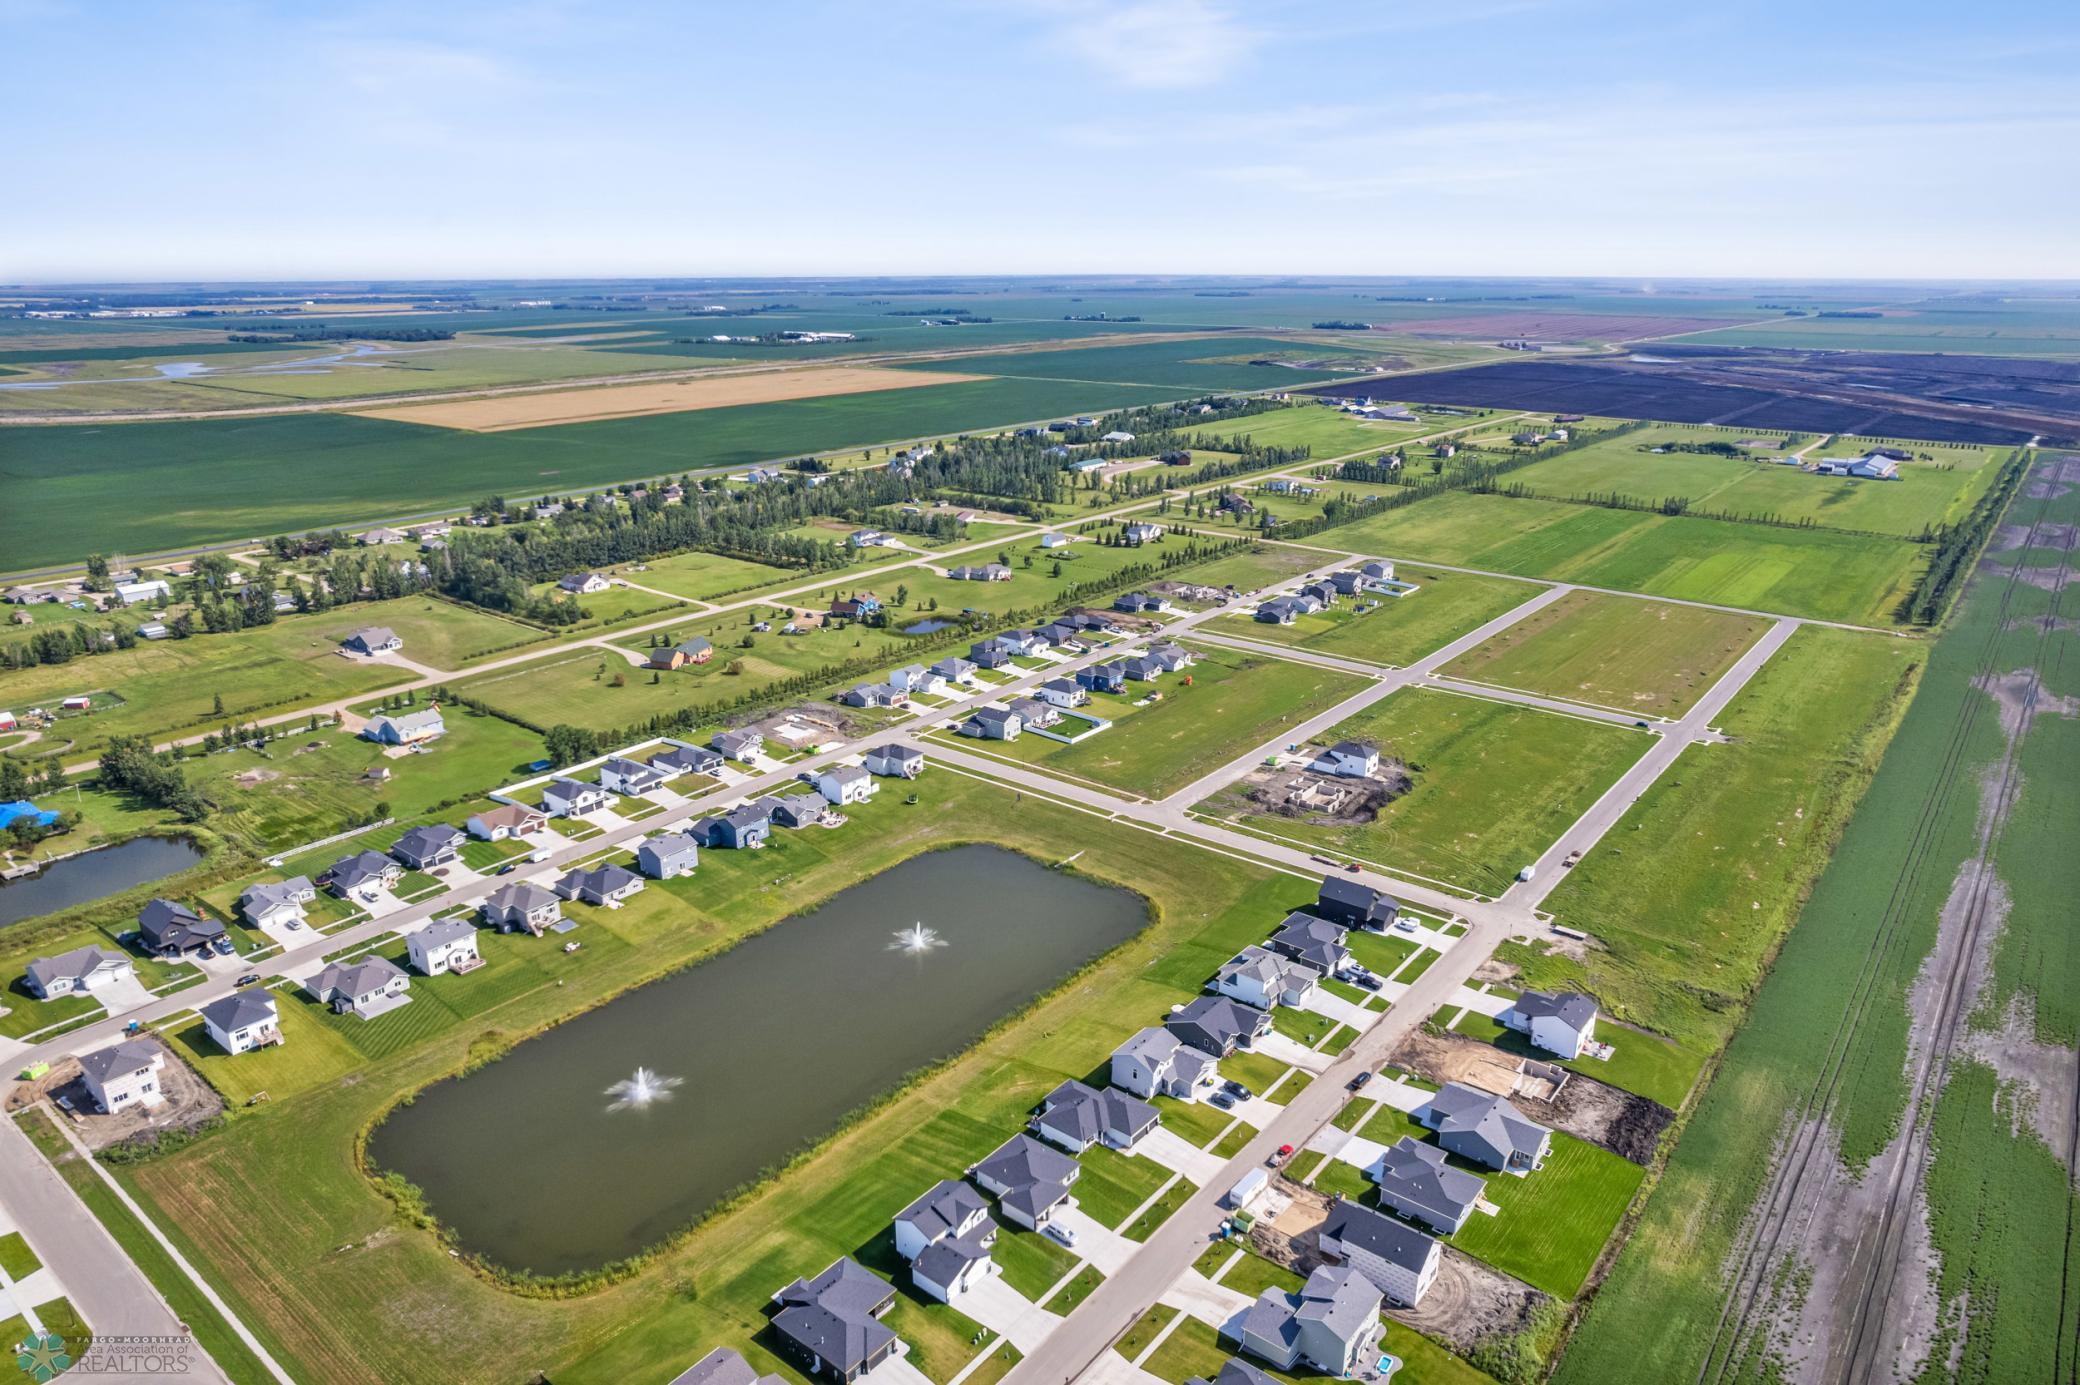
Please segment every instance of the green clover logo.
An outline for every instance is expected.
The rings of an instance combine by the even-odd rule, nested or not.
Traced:
[[[31,1334],[18,1345],[17,1366],[27,1375],[39,1382],[48,1382],[72,1366],[73,1360],[65,1351],[63,1339],[55,1333]]]

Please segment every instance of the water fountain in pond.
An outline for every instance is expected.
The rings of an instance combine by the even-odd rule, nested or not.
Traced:
[[[673,1090],[682,1084],[680,1078],[660,1075],[645,1067],[639,1066],[630,1077],[610,1085],[604,1093],[612,1098],[607,1110],[641,1109],[668,1098]]]
[[[894,940],[890,945],[890,949],[913,955],[922,955],[929,951],[946,945],[945,940],[940,937],[937,931],[918,922],[907,928],[896,931],[893,935]]]

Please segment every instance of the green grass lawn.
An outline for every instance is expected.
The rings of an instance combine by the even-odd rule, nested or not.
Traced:
[[[1083,1172],[1073,1185],[1073,1193],[1082,1210],[1107,1227],[1117,1229],[1172,1176],[1170,1170],[1148,1158],[1122,1153],[1103,1145],[1095,1145],[1079,1157]]]
[[[388,626],[404,640],[403,657],[443,670],[461,669],[476,660],[562,636],[492,613],[425,596],[344,607],[317,617],[299,617],[321,623],[316,627],[337,640],[369,625]],[[393,670],[393,681],[403,679],[407,673]]]
[[[1166,1190],[1136,1218],[1120,1230],[1128,1240],[1145,1241],[1192,1196],[1197,1188],[1188,1180],[1180,1178],[1168,1186]]]
[[[1381,977],[1389,976],[1419,949],[1420,945],[1410,939],[1388,933],[1376,933],[1365,930],[1353,930],[1346,934],[1345,941],[1356,961]]]
[[[13,1231],[0,1236],[0,1272],[4,1272],[10,1280],[20,1281],[42,1267],[42,1263],[19,1231]]]
[[[1409,664],[1539,594],[1537,586],[1504,578],[1455,573],[1409,564],[1397,564],[1397,578],[1422,585],[1418,592],[1401,598],[1382,598],[1377,606],[1362,613],[1349,599],[1323,611],[1297,617],[1292,625],[1267,624],[1243,615],[1218,617],[1207,628],[1241,637],[1296,646],[1349,659],[1397,666]]]
[[[1224,1079],[1238,1082],[1260,1097],[1282,1076],[1289,1070],[1289,1065],[1267,1055],[1246,1050],[1238,1050],[1219,1061],[1219,1072]]]
[[[1257,811],[1242,785],[1223,790],[1200,803],[1199,810],[1287,839],[1325,848],[1492,895],[1504,888],[1521,867],[1535,858],[1649,747],[1641,732],[1500,702],[1412,686],[1393,694],[1320,736],[1323,743],[1348,738],[1372,741],[1412,769],[1414,787],[1381,809],[1374,821],[1357,825],[1331,825]]]
[[[1771,625],[1765,618],[1580,591],[1570,592],[1450,662],[1442,674],[1648,715],[1676,717],[1693,705]]]
[[[1193,1144],[1202,1148],[1223,1133],[1233,1121],[1233,1116],[1201,1101],[1185,1102],[1173,1097],[1158,1096],[1153,1103],[1159,1111],[1163,1125]]]
[[[1139,1319],[1129,1331],[1112,1344],[1112,1349],[1131,1362],[1147,1348],[1161,1330],[1179,1312],[1175,1308],[1158,1303]]]
[[[1103,1282],[1105,1276],[1093,1266],[1085,1265],[1075,1278],[1040,1306],[1051,1312],[1065,1316],[1079,1306],[1089,1294]]]
[[[992,1259],[1002,1269],[1004,1282],[1021,1295],[1036,1303],[1076,1267],[1078,1257],[1046,1235],[1013,1227],[999,1221]]]
[[[1574,505],[1533,498],[1454,492],[1329,530],[1315,540],[1356,553],[1378,553],[1683,599],[1886,627],[1927,555],[1927,547],[1906,541],[1845,534],[1824,529],[1792,529]]]
[[[985,745],[988,752],[1153,798],[1171,793],[1277,733],[1278,727],[1294,724],[1357,692],[1364,684],[1354,675],[1304,666],[1247,652],[1208,646],[1197,649],[1200,660],[1183,674],[1166,676],[1154,685],[1162,700],[1138,707],[1133,701],[1146,697],[1151,684],[1130,684],[1128,694],[1095,694],[1086,710],[1115,722],[1108,730],[1072,745],[1028,735],[1011,742],[960,742],[965,749]]]
[[[646,561],[639,572],[627,566],[615,569],[614,574],[638,585],[693,599],[708,600],[780,582],[788,578],[807,576],[787,569],[712,553],[694,551]]]
[[[1492,1217],[1477,1212],[1451,1240],[1457,1247],[1563,1299],[1576,1297],[1643,1178],[1644,1170],[1623,1158],[1557,1131],[1544,1166],[1523,1178],[1506,1175],[1488,1176],[1486,1198],[1502,1210]]]

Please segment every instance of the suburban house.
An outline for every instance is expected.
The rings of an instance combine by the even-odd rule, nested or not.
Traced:
[[[420,710],[395,714],[381,712],[367,720],[361,732],[362,737],[381,744],[393,746],[414,745],[432,741],[445,734],[444,718],[436,705]]]
[[[155,1042],[132,1039],[82,1056],[79,1060],[83,1083],[92,1102],[102,1112],[112,1115],[139,1105],[150,1107],[164,1104],[158,1076],[165,1064],[165,1051]]]
[[[1238,1334],[1241,1347],[1281,1370],[1290,1370],[1303,1361],[1333,1376],[1351,1375],[1366,1358],[1381,1332],[1380,1311],[1383,1294],[1366,1276],[1350,1266],[1318,1266],[1297,1294],[1267,1287],[1241,1319]]]
[[[830,616],[841,618],[865,618],[880,612],[882,608],[879,598],[871,593],[857,593],[852,596],[832,599],[829,606]]]
[[[1135,436],[1133,433],[1121,430],[1112,430],[1101,436],[1100,441],[1110,443],[1123,443],[1132,442]],[[1079,420],[1079,426],[1091,426],[1086,422]]]
[[[1046,641],[1049,646],[1073,652],[1084,652],[1091,647],[1089,641],[1085,639],[1082,628],[1064,621],[1057,621],[1037,628],[1034,633]]]
[[[946,575],[953,580],[995,582],[1010,581],[1013,575],[1012,570],[1002,563],[993,562],[982,565],[964,565],[950,569]]]
[[[1383,892],[1343,876],[1324,876],[1313,913],[1344,926],[1381,931],[1394,926],[1401,912],[1398,902]]]
[[[1403,1223],[1345,1198],[1333,1204],[1328,1219],[1318,1230],[1318,1248],[1322,1253],[1361,1273],[1389,1302],[1398,1306],[1415,1307],[1434,1282],[1442,1261],[1442,1247],[1436,1239]]]
[[[462,974],[475,969],[483,963],[477,940],[477,929],[463,918],[435,919],[406,936],[408,959],[413,968],[428,976],[450,973]]]
[[[284,926],[304,923],[306,916],[306,905],[315,900],[317,892],[309,877],[297,876],[277,883],[259,883],[248,887],[241,895],[237,903],[238,911],[254,927]]]
[[[270,992],[255,988],[223,997],[202,1007],[199,1012],[210,1038],[228,1053],[239,1054],[262,1046],[282,1043],[276,999]]]
[[[648,764],[617,756],[607,760],[600,766],[599,779],[603,788],[625,795],[641,795],[662,787],[667,777],[665,772]]]
[[[637,865],[644,875],[654,879],[665,880],[692,872],[698,864],[699,841],[689,832],[679,832],[657,836],[643,843],[637,853]]]
[[[203,953],[227,938],[224,926],[215,919],[203,917],[184,905],[162,898],[155,898],[147,903],[139,915],[140,941],[145,950],[156,956],[167,958]]]
[[[558,580],[558,588],[563,592],[576,595],[594,594],[608,590],[612,584],[607,577],[597,572],[570,573]]]
[[[755,806],[767,812],[774,823],[794,830],[822,824],[831,818],[832,812],[830,803],[819,793],[800,793],[777,798],[760,799]]]
[[[1359,565],[1358,571],[1367,582],[1377,586],[1395,581],[1395,566],[1391,561],[1381,560],[1370,560]]]
[[[1341,777],[1356,778],[1368,777],[1376,773],[1379,767],[1380,754],[1377,747],[1367,742],[1346,740],[1320,751],[1309,766],[1313,772]]]
[[[1169,1030],[1151,1027],[1139,1031],[1111,1054],[1110,1080],[1115,1085],[1145,1099],[1164,1094],[1188,1101],[1212,1092],[1220,1081],[1215,1057],[1185,1043]]]
[[[1006,1218],[1019,1227],[1038,1231],[1070,1198],[1070,1187],[1082,1172],[1076,1160],[1023,1133],[1013,1137],[968,1171],[983,1190],[996,1196]]]
[[[1124,526],[1121,532],[1124,540],[1129,546],[1136,546],[1159,539],[1165,531],[1162,525],[1146,522],[1130,522]]]
[[[459,851],[466,839],[461,831],[445,823],[413,828],[404,833],[391,848],[392,854],[409,868],[423,871],[455,862],[459,859]]]
[[[689,773],[713,774],[725,765],[725,756],[713,749],[675,745],[653,756],[651,762],[654,766],[674,774]]]
[[[1159,1124],[1159,1113],[1149,1104],[1113,1087],[1100,1091],[1072,1078],[1059,1085],[1043,1100],[1028,1127],[1041,1138],[1073,1154],[1080,1154],[1098,1142],[1115,1149],[1131,1151],[1140,1139]]]
[[[1587,1044],[1594,1041],[1598,1009],[1595,1001],[1585,995],[1571,992],[1551,993],[1527,991],[1520,995],[1513,1007],[1498,1016],[1498,1021],[1506,1027],[1526,1035],[1534,1045],[1568,1060],[1579,1057]]]
[[[959,734],[972,737],[1005,740],[1016,740],[1023,729],[1023,720],[1010,710],[986,707],[977,710],[960,725]]]
[[[1072,708],[1089,702],[1089,691],[1071,679],[1062,678],[1050,680],[1036,689],[1040,699],[1056,707]]]
[[[125,955],[94,945],[87,945],[52,957],[33,960],[27,966],[24,981],[26,988],[39,999],[47,1000],[67,995],[88,993],[134,975],[134,963]]]
[[[713,848],[750,849],[764,846],[771,833],[771,820],[767,813],[751,805],[743,805],[725,814],[702,819],[690,829],[704,846]]]
[[[713,644],[704,637],[694,636],[674,644],[655,647],[649,653],[647,661],[650,667],[670,671],[690,665],[707,664],[713,656]]]
[[[527,836],[547,829],[547,817],[541,811],[518,804],[502,804],[497,807],[471,815],[466,824],[469,834],[482,840],[497,841]]]
[[[1299,1007],[1312,997],[1320,978],[1312,969],[1262,947],[1249,946],[1216,972],[1212,986],[1217,993],[1257,1009],[1268,1010],[1280,1005]]]
[[[1438,1143],[1445,1151],[1482,1166],[1513,1173],[1527,1173],[1537,1168],[1550,1146],[1551,1131],[1523,1116],[1505,1097],[1455,1081],[1430,1096],[1429,1102],[1412,1113],[1415,1121],[1438,1134]]]
[[[342,641],[343,648],[352,653],[369,656],[401,650],[403,646],[402,638],[386,627],[372,626],[355,631]]]
[[[972,644],[968,658],[977,669],[1000,669],[1011,665],[1011,654],[992,638]]]
[[[1257,622],[1291,625],[1299,615],[1308,613],[1308,609],[1297,597],[1276,597],[1260,603],[1255,610],[1254,618]]]
[[[1069,537],[1057,532],[1050,531],[1042,534],[1040,541],[1040,547],[1044,550],[1052,550],[1068,546],[1070,542]]]
[[[115,595],[120,604],[127,606],[162,598],[171,598],[171,587],[166,581],[154,579],[119,583],[115,585]]]
[[[760,1376],[740,1353],[728,1348],[717,1348],[674,1378],[668,1385],[785,1385],[783,1378],[776,1375]]]
[[[368,955],[352,962],[328,964],[303,984],[306,992],[319,1002],[329,1005],[336,1013],[352,1013],[366,1021],[408,1002],[409,975],[393,963],[379,956]]]
[[[1015,657],[1030,657],[1039,655],[1048,648],[1048,641],[1036,631],[1014,630],[1001,633],[993,637],[993,643],[1006,653]]]
[[[922,772],[925,761],[922,751],[911,745],[889,744],[872,748],[865,757],[865,767],[870,773],[884,777],[915,778]]]
[[[491,893],[480,907],[481,918],[501,932],[525,931],[538,936],[561,919],[560,902],[555,894],[539,885],[527,881],[504,885]]]
[[[1358,571],[1353,569],[1334,572],[1328,580],[1341,595],[1354,595],[1366,590],[1365,578]]]
[[[856,548],[867,548],[883,546],[893,546],[894,542],[888,535],[881,531],[870,529],[862,529],[853,532],[848,539],[849,546]]]
[[[388,527],[378,527],[362,533],[358,538],[358,542],[365,546],[377,546],[405,541],[408,537],[404,532]]]
[[[838,700],[843,705],[860,708],[908,706],[911,697],[907,690],[892,683],[861,684],[839,695]]]
[[[608,795],[600,785],[560,776],[551,781],[543,792],[543,809],[551,815],[569,817],[596,811],[608,805]]]
[[[942,1302],[950,1302],[977,1280],[989,1273],[997,1229],[988,1212],[987,1200],[968,1183],[945,1179],[895,1216],[893,1224],[895,1249],[911,1266],[913,1281],[919,1289]]]
[[[1271,1015],[1267,1011],[1248,1006],[1224,996],[1210,995],[1201,997],[1172,1011],[1165,1019],[1165,1028],[1183,1042],[1217,1058],[1226,1057],[1240,1047],[1246,1048],[1272,1029]]]
[[[747,763],[754,761],[763,750],[763,736],[757,729],[745,728],[718,732],[711,738],[711,746],[726,759]]]
[[[1279,1385],[1278,1378],[1232,1355],[1226,1360],[1210,1385]],[[1188,1379],[1185,1385],[1209,1385],[1203,1377],[1194,1376]]]
[[[1351,964],[1351,953],[1346,944],[1347,929],[1302,911],[1290,915],[1267,943],[1269,949],[1324,976],[1331,976]]]
[[[1449,1236],[1462,1228],[1485,1192],[1485,1181],[1478,1176],[1449,1166],[1445,1150],[1403,1135],[1368,1172],[1379,1185],[1379,1204]]]
[[[929,669],[922,665],[913,664],[894,670],[887,680],[890,685],[912,694],[935,695],[946,691],[948,679],[935,668]]]
[[[1166,596],[1137,591],[1116,598],[1113,603],[1113,609],[1126,613],[1139,614],[1168,612],[1172,605]]]
[[[971,660],[951,656],[933,665],[930,670],[940,679],[942,685],[953,684],[972,686],[977,683],[976,673],[977,667]]]
[[[1056,726],[1061,720],[1061,711],[1049,703],[1026,697],[1014,697],[1008,704],[1009,709],[1021,722],[1026,729],[1044,729]]]
[[[879,789],[870,772],[864,766],[836,766],[821,772],[814,781],[816,789],[833,805],[844,806],[867,801]]]
[[[899,1339],[879,1320],[895,1302],[895,1288],[848,1257],[838,1260],[815,1278],[798,1280],[773,1295],[778,1310],[770,1322],[778,1346],[806,1375],[848,1385],[898,1354]]]
[[[1076,682],[1081,688],[1091,691],[1118,693],[1123,691],[1127,680],[1126,667],[1121,661],[1087,666],[1076,673]]]
[[[1162,664],[1151,656],[1145,655],[1137,655],[1126,658],[1121,664],[1128,679],[1132,681],[1155,681],[1164,671]]]
[[[621,866],[611,864],[591,869],[573,869],[558,880],[553,887],[555,893],[567,900],[579,901],[602,906],[616,902],[642,890],[645,883],[641,877]]]
[[[335,863],[320,877],[338,897],[349,898],[359,895],[365,900],[377,891],[394,888],[401,880],[404,867],[390,857],[368,849]]]

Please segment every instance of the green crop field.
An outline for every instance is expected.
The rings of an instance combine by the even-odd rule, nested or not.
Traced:
[[[1198,662],[1183,674],[1167,676],[1154,686],[1162,699],[1141,707],[1133,704],[1147,696],[1150,684],[1130,684],[1126,694],[1094,694],[1087,711],[1115,722],[1108,730],[1072,745],[1028,734],[1012,742],[958,740],[962,748],[1028,763],[1073,777],[1151,797],[1168,795],[1274,735],[1280,727],[1300,722],[1360,690],[1364,682],[1356,676],[1218,647],[1200,647]],[[1073,721],[1066,717],[1059,730],[1067,730]]]
[[[1571,592],[1448,663],[1442,674],[1649,715],[1677,717],[1702,696],[1771,625],[1765,618],[1590,592]]]
[[[1197,811],[1312,847],[1329,848],[1387,867],[1491,895],[1501,892],[1522,866],[1534,860],[1649,747],[1637,731],[1510,704],[1417,687],[1396,692],[1318,737],[1323,744],[1342,739],[1368,740],[1410,767],[1415,783],[1407,793],[1387,804],[1371,822],[1332,823],[1271,813],[1249,798],[1247,783],[1223,790],[1198,804]]]
[[[1420,584],[1420,591],[1406,597],[1381,599],[1378,605],[1361,613],[1355,603],[1347,600],[1317,613],[1297,617],[1292,625],[1261,623],[1248,616],[1222,616],[1206,627],[1244,638],[1291,645],[1355,660],[1396,666],[1409,664],[1539,594],[1540,588],[1521,581],[1397,564],[1398,579]]]
[[[14,569],[79,560],[92,551],[139,553],[438,510],[497,493],[520,496],[755,462],[813,451],[909,439],[1174,397],[1179,389],[1031,379],[991,379],[914,389],[791,401],[485,434],[331,413],[181,422],[52,426],[14,430],[0,473],[10,503],[0,510],[0,550]],[[110,504],[110,495],[149,496],[149,503]]]
[[[1750,459],[1651,450],[1666,444],[1737,443],[1758,438],[1782,443],[1786,433],[1658,425],[1600,441],[1509,474],[1509,485],[1527,487],[1534,495],[1560,497],[1615,494],[1652,505],[1674,496],[1688,500],[1694,511],[1812,523],[1827,528],[1875,532],[1913,539],[1926,528],[1962,520],[1993,480],[2006,449],[1916,442],[1908,445],[1917,457],[1901,465],[1900,479],[1885,481],[1815,475],[1776,459],[1788,454],[1778,450],[1757,450]],[[1861,456],[1869,444],[1849,437],[1823,448],[1809,435],[1799,445],[1813,444],[1806,457]]]
[[[1243,336],[961,357],[956,368],[965,373],[1022,378],[1152,386],[1176,390],[1273,390],[1361,372],[1370,365],[1374,357],[1344,348]],[[1349,357],[1348,370],[1297,369],[1277,364],[1251,365],[1250,360],[1318,359],[1328,357]],[[944,362],[923,362],[916,369],[947,369]]]
[[[1334,529],[1314,540],[1355,553],[1378,553],[1759,610],[1882,626],[1887,625],[1927,554],[1923,545],[1812,529],[1790,529],[1572,505],[1546,500],[1454,492]]]

